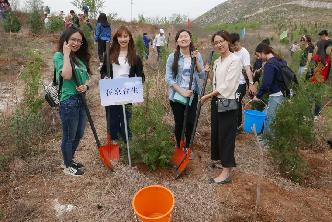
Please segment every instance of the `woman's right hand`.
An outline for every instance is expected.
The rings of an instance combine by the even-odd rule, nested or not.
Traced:
[[[182,89],[180,93],[182,96],[187,97],[191,97],[193,95],[193,91],[192,90],[188,90]]]
[[[71,51],[70,45],[65,41],[63,45],[63,54],[66,55],[70,55]]]
[[[210,72],[211,70],[211,68],[209,64],[206,64],[205,67],[205,72]]]

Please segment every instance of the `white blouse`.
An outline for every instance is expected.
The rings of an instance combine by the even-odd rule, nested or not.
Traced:
[[[113,72],[113,77],[114,79],[119,78],[128,77],[130,73],[130,66],[127,60],[127,57],[120,56],[118,57],[119,65],[114,63],[112,64]]]
[[[241,59],[237,56],[235,54],[231,53],[230,55],[225,58],[221,59],[221,57],[220,57],[214,62],[213,71],[213,90],[216,90],[221,94],[217,97],[221,98],[234,99],[236,98],[236,92],[238,88],[240,76],[242,75],[242,66]]]

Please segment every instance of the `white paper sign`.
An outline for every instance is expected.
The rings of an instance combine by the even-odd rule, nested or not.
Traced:
[[[101,101],[101,105],[104,106],[115,105],[119,105],[131,103],[140,103],[144,102],[143,93],[143,85],[141,77],[133,77],[131,78],[106,79],[99,80],[100,95]]]

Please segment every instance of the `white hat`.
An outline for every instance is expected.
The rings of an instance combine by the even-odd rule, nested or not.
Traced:
[[[160,29],[160,33],[164,34],[164,30],[162,29]]]

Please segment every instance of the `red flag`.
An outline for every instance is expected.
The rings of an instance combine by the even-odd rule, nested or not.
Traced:
[[[190,28],[190,21],[188,16],[187,18],[186,25],[186,29],[189,30]]]

